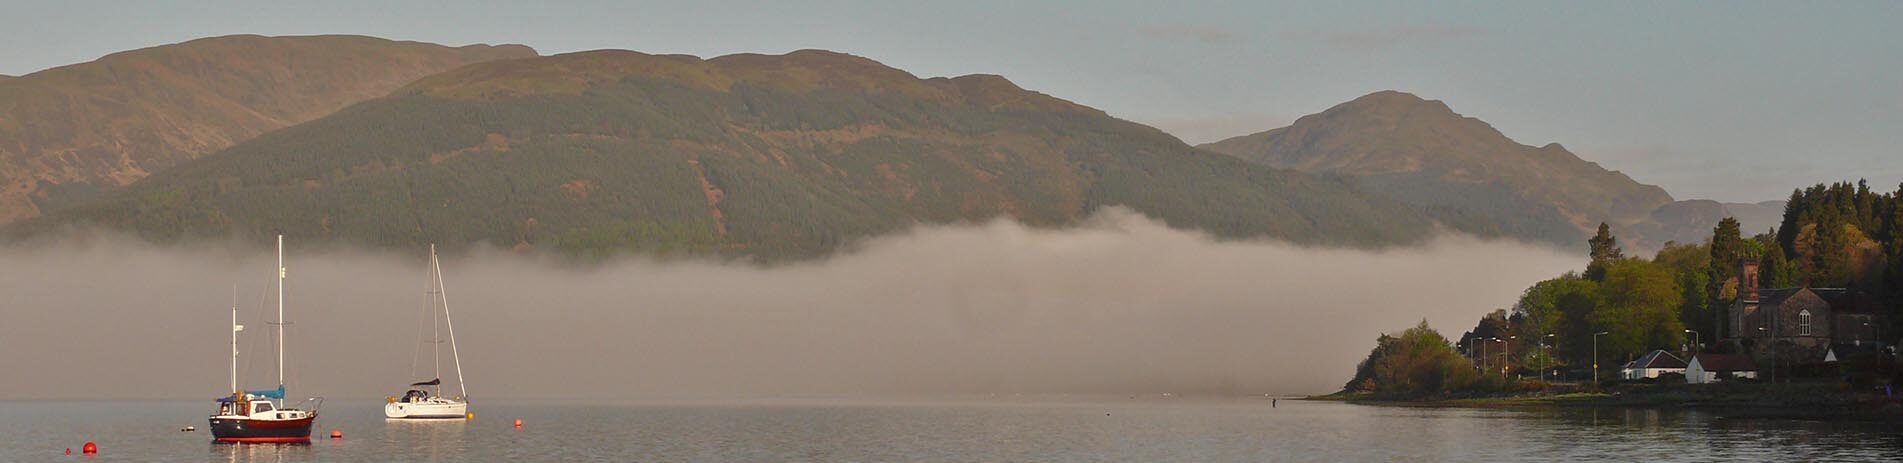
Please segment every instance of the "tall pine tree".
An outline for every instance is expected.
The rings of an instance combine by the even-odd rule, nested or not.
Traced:
[[[1589,239],[1589,244],[1591,261],[1584,275],[1587,279],[1595,281],[1603,281],[1606,274],[1607,266],[1616,261],[1623,258],[1623,251],[1619,246],[1616,238],[1611,233],[1607,223],[1601,222],[1594,237]]]
[[[1715,317],[1712,323],[1717,326],[1724,326],[1717,320],[1723,320],[1735,294],[1726,294],[1725,290],[1731,281],[1739,276],[1739,267],[1744,258],[1743,253],[1744,244],[1739,222],[1735,218],[1727,217],[1720,221],[1715,228],[1710,243],[1710,260],[1705,282],[1704,295],[1706,303]],[[1714,338],[1724,334],[1713,332]]]

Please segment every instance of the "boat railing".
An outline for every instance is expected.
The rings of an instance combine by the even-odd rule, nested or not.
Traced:
[[[312,412],[316,412],[324,401],[323,397],[313,397],[305,399],[299,406],[298,409]]]

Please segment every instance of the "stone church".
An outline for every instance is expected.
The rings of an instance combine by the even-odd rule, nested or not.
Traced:
[[[1813,288],[1808,286],[1785,288],[1760,288],[1758,266],[1755,262],[1745,262],[1740,269],[1738,280],[1738,298],[1729,311],[1726,327],[1732,341],[1745,352],[1755,355],[1767,355],[1775,348],[1778,358],[1801,363],[1821,362],[1832,347],[1840,351],[1874,348],[1881,343],[1878,337],[1882,324],[1880,307],[1874,299],[1863,292],[1841,288]]]

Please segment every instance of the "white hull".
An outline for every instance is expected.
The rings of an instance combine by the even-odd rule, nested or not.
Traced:
[[[433,400],[428,402],[410,403],[399,402],[387,403],[384,409],[386,418],[393,419],[465,419],[467,415],[467,403],[444,400]]]

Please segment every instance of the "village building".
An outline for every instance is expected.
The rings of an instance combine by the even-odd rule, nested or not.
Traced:
[[[1727,329],[1729,339],[1740,351],[1759,357],[1774,355],[1780,359],[1801,363],[1822,362],[1833,345],[1861,345],[1878,343],[1881,311],[1875,300],[1863,292],[1841,288],[1813,288],[1808,286],[1785,288],[1761,288],[1759,284],[1758,264],[1748,261],[1742,265],[1737,279],[1738,297],[1728,312]]]
[[[1742,355],[1724,354],[1699,353],[1694,355],[1684,371],[1687,383],[1700,384],[1717,382],[1739,378],[1757,378],[1756,367],[1750,359]]]
[[[1622,378],[1628,380],[1647,379],[1658,378],[1660,375],[1670,373],[1685,374],[1687,365],[1683,360],[1663,350],[1654,350],[1624,365],[1621,370]]]

